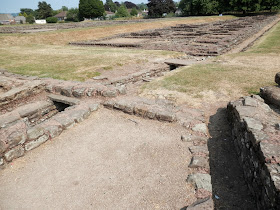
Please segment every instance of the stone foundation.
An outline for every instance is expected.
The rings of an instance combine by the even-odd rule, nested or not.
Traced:
[[[228,112],[232,125],[232,132],[236,150],[238,154],[240,163],[243,168],[245,178],[252,194],[255,197],[258,209],[280,209],[280,146],[279,115],[268,106],[260,96],[252,96],[250,97],[244,97],[228,104]]]

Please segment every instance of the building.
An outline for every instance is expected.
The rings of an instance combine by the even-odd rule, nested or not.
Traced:
[[[59,20],[57,21],[63,21],[67,19],[67,11],[63,11],[54,16],[55,17]]]
[[[25,24],[26,22],[26,18],[23,16],[16,16],[14,19],[17,25],[18,24]]]
[[[42,20],[35,20],[35,23],[38,24],[46,24],[47,23],[45,19],[40,19]]]
[[[105,11],[106,15],[106,19],[109,19],[113,17],[114,15],[115,17],[115,13],[110,11]]]
[[[11,24],[15,24],[15,20],[13,16],[9,14],[0,14],[0,24],[8,25]]]

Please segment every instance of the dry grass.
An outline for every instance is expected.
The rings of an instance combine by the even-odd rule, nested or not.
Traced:
[[[246,94],[258,93],[260,87],[274,84],[274,79],[275,73],[279,72],[280,68],[280,43],[279,39],[280,33],[280,23],[264,36],[248,51],[241,53],[226,55],[213,59],[213,63],[207,64],[196,65],[189,67],[185,67],[181,68],[167,76],[151,83],[144,87],[144,94],[150,94],[154,95],[165,90],[166,94],[172,94],[176,91],[193,97],[191,98],[200,98],[200,101],[207,101],[210,95],[204,93],[210,93],[215,95],[214,100],[226,100],[236,98]],[[181,98],[183,94],[179,94]],[[190,97],[186,97],[189,101]]]
[[[110,48],[90,47],[78,47],[66,45],[70,42],[73,41],[96,39],[116,34],[154,28],[159,28],[174,25],[180,23],[199,23],[208,22],[233,18],[232,16],[216,17],[175,18],[165,19],[160,19],[155,21],[120,25],[103,26],[92,28],[72,29],[38,33],[32,34],[0,34],[0,67],[15,73],[21,74],[34,75],[42,77],[49,77],[67,80],[78,80],[83,81],[94,76],[99,75],[99,70],[113,70],[115,66],[123,66],[127,64],[147,62],[157,59],[162,59],[181,55],[181,53],[164,51],[149,51],[133,49]]]

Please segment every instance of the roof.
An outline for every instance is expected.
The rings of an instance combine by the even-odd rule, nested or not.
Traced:
[[[18,21],[23,20],[21,21],[26,21],[26,18],[23,16],[18,16],[14,18],[16,19],[14,20]]]
[[[12,19],[14,19],[12,15],[8,14],[0,14],[0,21],[14,20]]]
[[[54,17],[59,18],[63,18],[67,16],[67,11],[63,11],[61,12],[54,16]]]

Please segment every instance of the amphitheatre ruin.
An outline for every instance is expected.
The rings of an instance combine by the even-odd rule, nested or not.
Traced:
[[[275,51],[268,49],[264,55],[261,50],[266,49],[264,43],[275,33],[280,31],[279,15],[257,15],[245,17],[220,17],[178,18],[162,20],[151,19],[120,21],[96,21],[76,23],[0,27],[0,43],[1,47],[0,76],[0,209],[197,209],[280,209],[280,148],[279,143],[280,131],[280,79],[279,40]],[[65,59],[58,64],[55,57]],[[46,70],[56,68],[54,72]],[[41,67],[47,72],[40,72]]]

